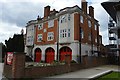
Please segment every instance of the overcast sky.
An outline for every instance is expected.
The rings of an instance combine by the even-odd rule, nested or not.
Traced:
[[[80,6],[81,9],[81,1],[82,0],[8,0],[10,1],[6,0],[0,0],[0,42],[3,42],[4,44],[4,41],[10,39],[8,38],[13,36],[13,34],[19,34],[22,28],[25,30],[26,23],[31,20],[32,20],[36,19],[38,15],[42,17],[43,17],[43,13],[44,9],[45,6],[49,5],[51,6],[51,10],[54,9],[56,9],[58,11],[63,8],[67,7],[71,7],[75,5],[76,5]],[[101,5],[101,2],[108,1],[106,0],[87,0],[88,2],[88,6],[92,5],[94,8],[95,13],[93,14],[95,14],[95,18],[99,21],[100,27],[100,33],[103,37],[103,44],[108,44],[108,35],[107,31],[108,15]]]

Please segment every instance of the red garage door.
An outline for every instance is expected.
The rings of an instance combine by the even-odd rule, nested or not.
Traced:
[[[64,61],[65,59],[65,55],[70,55],[70,60],[72,60],[72,50],[68,47],[62,47],[60,50],[60,61]]]
[[[55,53],[54,49],[52,48],[47,48],[46,50],[45,59],[47,63],[52,63],[54,61]]]
[[[41,49],[37,48],[35,50],[35,62],[40,62],[41,60],[41,51],[42,53]]]

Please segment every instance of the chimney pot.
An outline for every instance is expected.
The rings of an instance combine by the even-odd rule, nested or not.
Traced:
[[[89,6],[89,15],[94,18],[94,8],[91,6]]]

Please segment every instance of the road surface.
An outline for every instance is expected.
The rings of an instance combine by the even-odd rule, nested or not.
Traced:
[[[3,69],[3,63],[0,63],[0,80],[2,79],[2,75]]]

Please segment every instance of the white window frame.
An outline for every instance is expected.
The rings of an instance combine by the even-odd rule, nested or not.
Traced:
[[[94,28],[95,26],[95,30],[97,30],[97,25],[95,23]]]
[[[89,19],[88,21],[88,27],[91,27],[92,25],[91,21]]]
[[[63,31],[62,33],[62,31],[64,30],[60,30],[60,38],[62,38]]]
[[[68,21],[72,20],[71,19],[71,15],[69,13],[68,15]]]
[[[80,31],[81,35],[82,40],[84,37],[84,32],[82,28],[81,29],[81,33]]]
[[[60,23],[62,23],[67,22],[66,15],[67,14],[63,15],[62,15],[60,19]]]
[[[54,27],[54,20],[49,20],[48,23],[48,28]]]
[[[70,31],[72,30],[68,29],[68,37],[72,36],[71,35]]]
[[[80,22],[83,23],[84,21],[84,19],[82,15],[80,15]]]
[[[54,40],[54,32],[48,32],[47,37],[47,41],[51,41]],[[50,38],[51,36],[51,40]]]
[[[89,33],[88,38],[90,42],[91,40],[91,33]]]
[[[42,42],[43,37],[42,34],[38,34],[37,37],[37,42]]]
[[[97,38],[95,38],[95,42],[97,43]]]
[[[44,29],[43,28],[43,23],[39,23],[41,24],[38,24],[38,30]]]
[[[70,34],[71,30],[69,29],[64,29],[60,30],[60,38],[64,38],[69,37],[71,36],[71,32]]]

